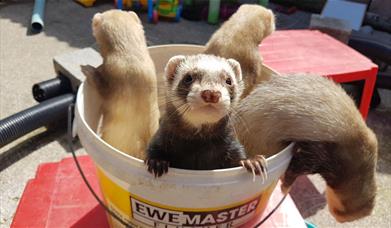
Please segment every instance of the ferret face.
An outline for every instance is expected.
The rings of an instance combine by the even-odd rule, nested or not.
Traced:
[[[243,87],[242,82],[242,76],[239,63],[235,60],[222,58],[211,55],[200,55],[190,56],[176,56],[171,58],[168,63],[165,70],[167,86],[168,86],[167,100],[174,105],[177,111],[183,118],[186,122],[198,128],[204,125],[216,123],[229,113],[233,104],[236,103],[242,92]]]

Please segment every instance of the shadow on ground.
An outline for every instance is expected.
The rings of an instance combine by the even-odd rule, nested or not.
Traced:
[[[53,141],[57,141],[61,146],[63,150],[69,152],[69,148],[66,131],[67,127],[66,122],[59,124],[54,124],[47,126],[45,130],[31,137],[23,137],[22,141],[18,142],[15,146],[12,146],[14,143],[11,144],[11,147],[7,148],[2,152],[0,154],[0,172],[4,170],[16,162],[22,159],[40,148],[44,147],[48,144]],[[73,147],[75,151],[82,147],[79,142],[75,142]]]
[[[318,191],[318,190],[307,176],[302,176],[297,178],[290,192],[290,194],[301,214],[305,218],[316,214],[320,210],[326,207],[326,203],[325,194]]]
[[[368,125],[375,133],[377,135],[379,146],[378,162],[377,171],[382,173],[391,174],[391,127],[390,129],[391,123],[391,107],[383,107],[378,108],[370,113],[367,121]]]
[[[49,37],[54,37],[60,41],[66,42],[73,47],[83,48],[90,46],[95,42],[92,36],[91,25],[91,19],[95,13],[114,8],[112,2],[108,0],[97,0],[94,7],[86,8],[75,2],[70,0],[65,1],[61,0],[48,0],[46,6],[44,23],[45,23],[42,33]],[[148,45],[177,43],[194,44],[205,44],[211,35],[218,27],[218,25],[208,25],[206,22],[202,23],[190,21],[182,19],[179,23],[165,21],[161,21],[157,24],[151,24],[147,22],[147,16],[145,12],[138,12],[145,28]],[[26,28],[26,35],[36,35],[30,31],[30,22],[34,2],[31,0],[14,0],[0,3],[0,18],[8,19],[15,23],[17,23]],[[176,31],[175,35],[171,31]]]
[[[77,47],[84,47],[89,46],[94,43],[93,37],[86,34],[91,34],[90,22],[93,15],[97,12],[106,10],[112,8],[110,4],[101,4],[103,3],[107,3],[107,0],[98,0],[96,6],[92,8],[85,8],[73,1],[67,0],[66,1],[60,0],[47,0],[44,21],[45,24],[43,32],[47,36],[56,38],[60,41],[67,42],[70,46]],[[6,1],[1,5],[0,12],[0,18],[8,19],[15,23],[17,23],[26,28],[26,35],[36,35],[30,31],[30,25],[32,12],[34,1],[17,1]]]

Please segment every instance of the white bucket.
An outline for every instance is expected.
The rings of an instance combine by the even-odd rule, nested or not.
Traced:
[[[259,221],[269,198],[279,178],[285,171],[291,159],[292,144],[279,153],[267,159],[268,163],[268,179],[263,183],[259,176],[253,182],[253,175],[241,167],[207,171],[198,171],[170,168],[168,173],[160,178],[155,178],[148,172],[143,161],[130,156],[117,150],[105,142],[95,133],[100,116],[99,109],[101,103],[96,95],[89,87],[87,83],[83,83],[80,87],[77,98],[74,127],[84,148],[93,159],[96,165],[101,189],[106,203],[115,213],[134,227],[234,227],[242,226],[251,227]],[[202,52],[204,46],[186,45],[166,45],[150,47],[149,50],[160,78],[169,58],[179,54],[188,55]],[[120,225],[114,218],[109,217],[111,227]]]

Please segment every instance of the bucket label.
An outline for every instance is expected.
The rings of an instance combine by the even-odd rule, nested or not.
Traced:
[[[228,208],[216,209],[208,209],[193,211],[170,209],[164,208],[147,203],[134,198],[130,196],[132,218],[148,226],[169,228],[184,227],[217,227],[221,228],[236,227],[242,225],[249,220],[254,215],[259,204],[260,199],[259,197],[242,204]]]

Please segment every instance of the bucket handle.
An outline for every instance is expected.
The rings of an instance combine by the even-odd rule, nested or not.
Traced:
[[[76,137],[76,132],[73,132],[72,128],[74,116],[74,104],[70,104],[68,107],[68,111],[67,130],[67,138],[69,149],[75,162],[77,168],[84,182],[88,188],[91,193],[97,201],[104,209],[104,210],[117,220],[119,222],[126,227],[133,227],[129,223],[125,221],[121,218],[106,205],[105,204],[99,197],[96,193],[91,186],[84,173],[78,160],[73,147],[74,140]]]
[[[117,220],[119,222],[126,227],[133,227],[129,223],[125,221],[121,218],[106,205],[105,204],[99,197],[96,193],[91,186],[84,173],[78,160],[73,147],[74,139],[75,139],[77,134],[72,127],[74,116],[74,104],[70,104],[68,108],[67,135],[67,139],[70,152],[71,152],[77,168],[84,182],[88,188],[91,193],[97,201],[104,209],[104,210]],[[272,216],[277,209],[278,209],[285,199],[288,193],[284,193],[283,197],[281,199],[275,207],[258,223],[253,227],[259,228],[257,227],[259,227],[268,219]]]

